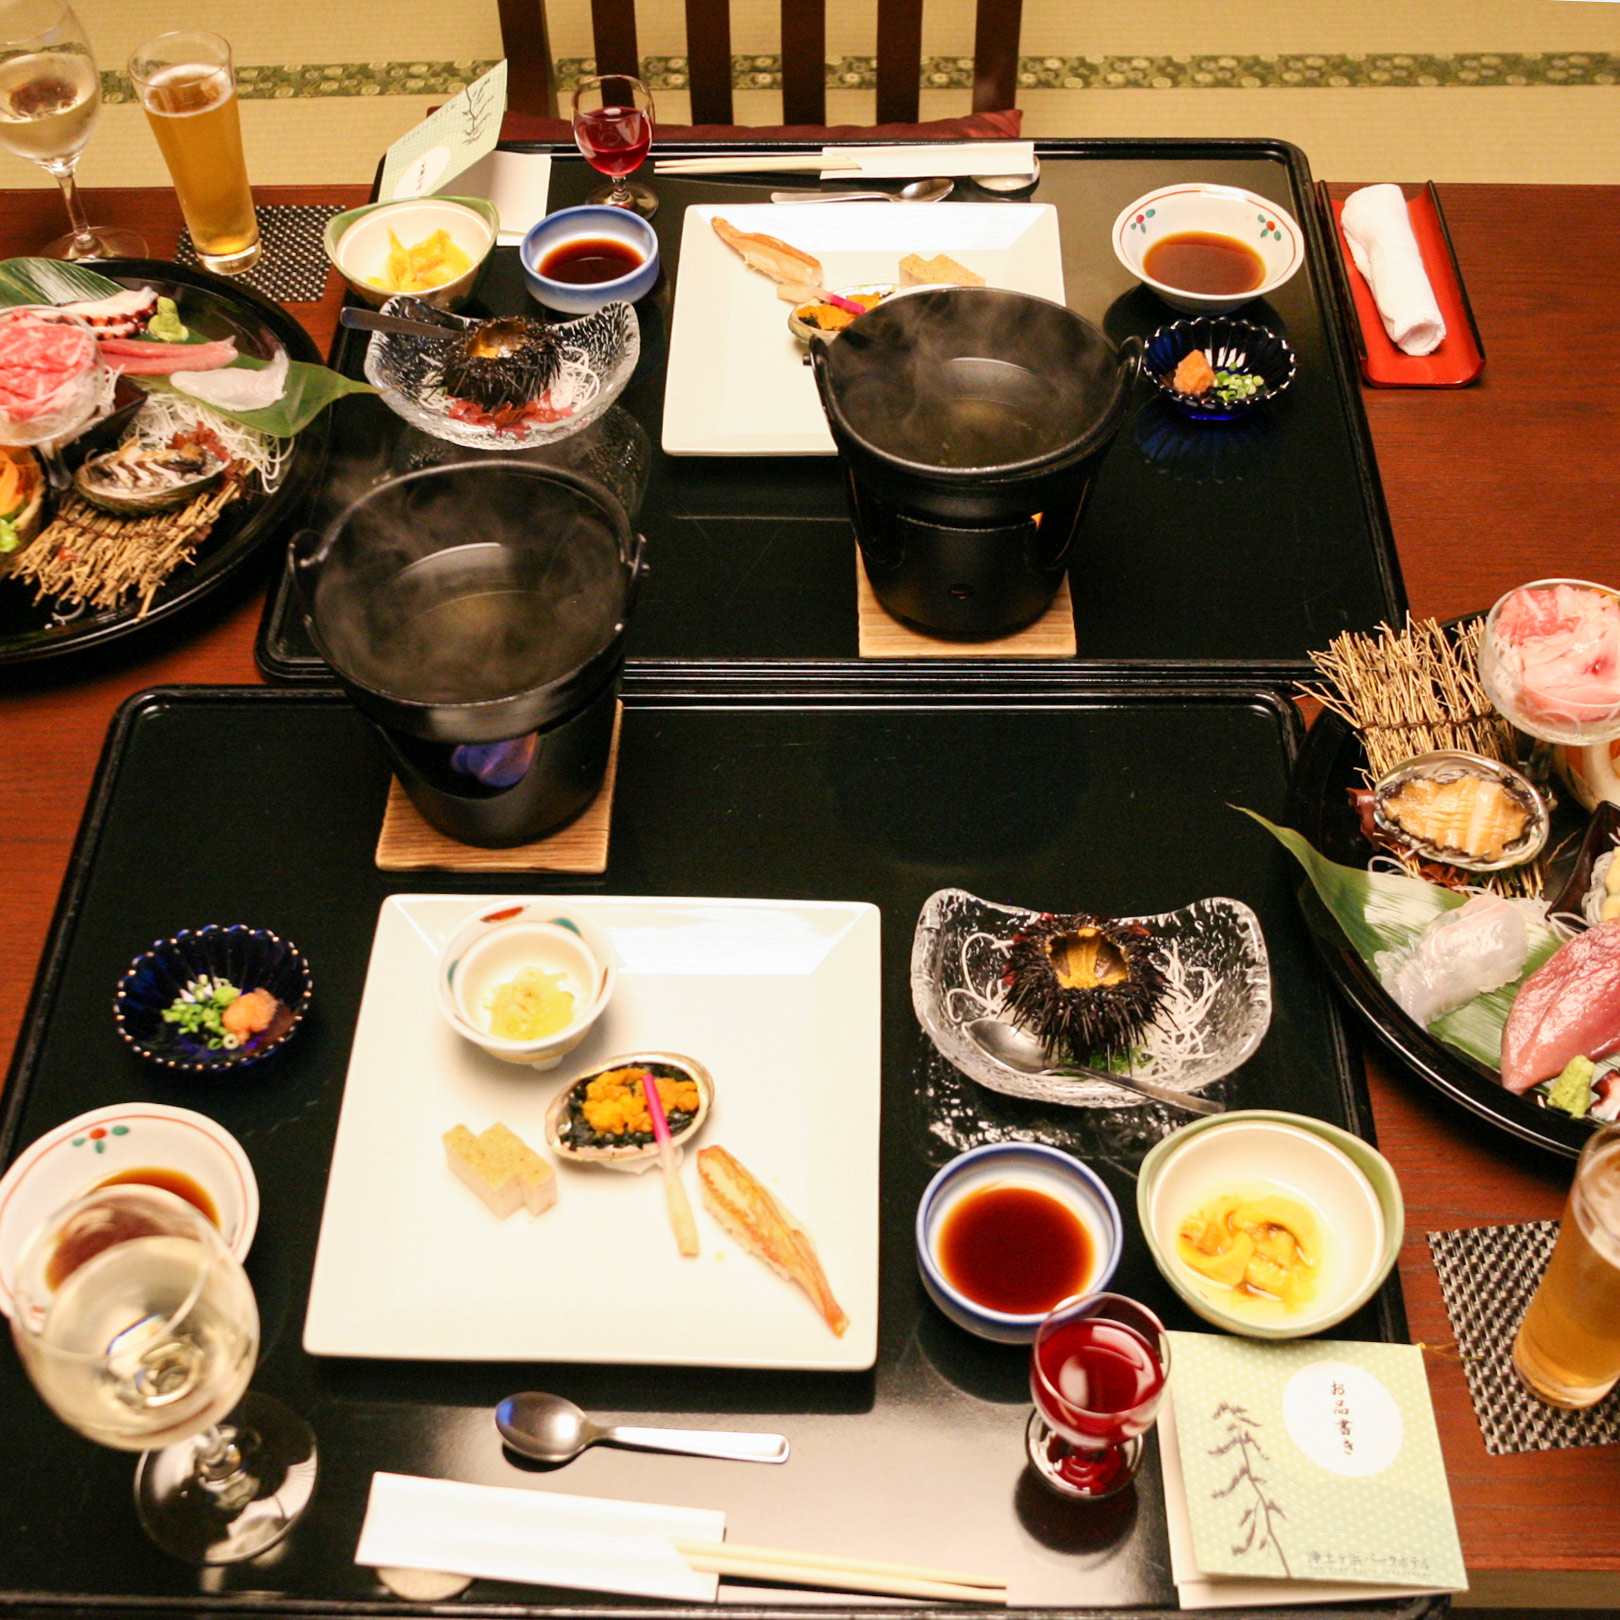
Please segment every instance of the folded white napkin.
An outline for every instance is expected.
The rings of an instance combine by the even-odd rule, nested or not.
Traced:
[[[355,1560],[359,1565],[439,1571],[511,1581],[709,1603],[715,1602],[719,1576],[695,1572],[672,1546],[670,1538],[719,1542],[725,1537],[723,1512],[565,1495],[547,1491],[484,1486],[376,1472]]]
[[[1409,355],[1420,356],[1433,352],[1445,338],[1446,330],[1414,236],[1405,199],[1398,185],[1382,184],[1362,188],[1345,200],[1341,222],[1355,264],[1370,285],[1386,331],[1394,344]]]
[[[494,150],[436,189],[441,194],[481,197],[494,203],[499,213],[499,244],[516,246],[547,211],[551,158],[547,153],[524,153]]]

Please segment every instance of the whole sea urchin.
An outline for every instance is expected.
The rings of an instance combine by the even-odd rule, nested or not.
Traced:
[[[1005,1010],[1014,1022],[1034,1032],[1054,1060],[1068,1057],[1084,1062],[1130,1045],[1149,1023],[1166,993],[1166,979],[1153,954],[1150,932],[1144,925],[1084,914],[1054,915],[1047,912],[1014,934],[1003,977],[1008,992]]]
[[[446,358],[443,367],[443,387],[449,396],[468,400],[486,410],[527,405],[539,399],[557,378],[562,362],[561,343],[549,325],[522,317],[508,317],[480,323],[469,329]]]

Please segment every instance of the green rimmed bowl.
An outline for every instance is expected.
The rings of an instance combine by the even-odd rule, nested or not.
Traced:
[[[1393,1268],[1404,1234],[1404,1205],[1396,1174],[1383,1156],[1363,1140],[1325,1121],[1276,1110],[1244,1110],[1194,1121],[1161,1140],[1143,1160],[1138,1178],[1137,1207],[1140,1226],[1158,1269],[1189,1307],[1215,1326],[1247,1337],[1289,1339],[1322,1332],[1349,1317],[1372,1297]],[[1256,1196],[1269,1190],[1302,1204],[1314,1215],[1323,1239],[1316,1296],[1293,1313],[1259,1302],[1245,1307],[1232,1290],[1206,1280],[1177,1256],[1175,1238],[1181,1221],[1225,1193]]]
[[[500,216],[494,204],[482,198],[433,196],[368,204],[336,215],[328,222],[322,239],[326,254],[349,288],[371,307],[379,308],[397,292],[374,284],[373,278],[382,276],[389,247],[388,230],[408,247],[443,228],[471,261],[469,270],[436,287],[411,294],[438,308],[456,310],[471,297],[486,270],[497,240]]]

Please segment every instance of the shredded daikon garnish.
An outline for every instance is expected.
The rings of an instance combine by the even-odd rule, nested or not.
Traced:
[[[177,434],[186,434],[201,426],[212,430],[233,460],[256,473],[265,492],[273,491],[280,482],[296,441],[291,439],[279,439],[250,428],[196,401],[166,390],[151,392],[136,416],[129,436],[146,445],[167,446]]]

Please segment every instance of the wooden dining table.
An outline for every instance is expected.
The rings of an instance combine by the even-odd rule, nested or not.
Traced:
[[[1603,226],[1620,204],[1620,188],[1443,185],[1441,194],[1488,358],[1481,381],[1461,390],[1363,390],[1411,611],[1441,619],[1481,609],[1519,582],[1555,574],[1614,581],[1620,566],[1620,233]],[[1406,1199],[1407,1231],[1399,1262],[1412,1338],[1423,1345],[1471,1588],[1463,1603],[1504,1608],[1609,1608],[1620,1600],[1620,1454],[1603,1446],[1489,1456],[1472,1408],[1426,1240],[1431,1231],[1557,1217],[1572,1164],[1537,1152],[1458,1109],[1370,1043],[1366,1055],[1378,1143],[1398,1173]],[[112,649],[97,662],[6,671],[0,689],[0,935],[9,969],[0,982],[0,1055],[10,1061],[110,718],[130,693],[165,683],[259,683],[253,647],[269,564],[212,600],[203,618]],[[86,193],[92,219],[141,229],[157,257],[172,255],[181,220],[171,191],[152,189]],[[0,192],[0,258],[23,253],[61,228],[55,192]],[[334,275],[321,302],[288,306],[324,351],[334,332],[342,290]],[[260,204],[358,203],[364,187],[260,188]]]

